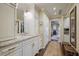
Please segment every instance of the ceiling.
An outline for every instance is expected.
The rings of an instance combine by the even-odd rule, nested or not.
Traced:
[[[71,3],[39,3],[41,4],[36,4],[36,5],[39,9],[43,9],[43,10],[48,16],[50,18],[57,16],[64,15],[67,13],[73,4]],[[55,9],[55,10],[54,11],[54,9]]]
[[[17,6],[18,9],[21,10],[25,11],[30,9],[33,8],[34,4],[32,3],[18,3]]]
[[[41,10],[45,12],[49,18],[52,18],[58,16],[65,15],[71,7],[73,4],[71,3],[34,3],[36,4],[32,3],[19,3],[18,5],[18,9],[23,10],[31,9],[35,4],[35,6],[36,8]],[[54,9],[55,7],[55,11]]]

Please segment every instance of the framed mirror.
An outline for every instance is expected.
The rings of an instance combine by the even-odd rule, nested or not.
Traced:
[[[76,7],[74,7],[70,14],[70,42],[76,49]]]

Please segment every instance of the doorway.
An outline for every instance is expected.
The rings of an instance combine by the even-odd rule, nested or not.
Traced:
[[[59,21],[51,21],[51,40],[54,41],[59,41],[60,37],[60,26]]]

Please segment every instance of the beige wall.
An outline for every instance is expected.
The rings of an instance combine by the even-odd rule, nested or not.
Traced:
[[[40,13],[40,25],[41,23],[40,28],[40,32],[42,39],[43,47],[43,49],[50,40],[49,35],[49,19],[47,15],[42,11]]]

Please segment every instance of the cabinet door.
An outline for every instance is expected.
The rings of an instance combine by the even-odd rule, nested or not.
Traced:
[[[33,51],[33,55],[36,55],[34,54],[38,53],[39,47],[39,41],[38,37],[37,37],[33,39],[34,41]]]
[[[15,8],[12,7],[7,4],[2,4],[4,3],[0,4],[0,41],[3,39],[11,38],[12,37],[13,39],[14,35],[14,27],[15,13]]]
[[[23,56],[32,56],[32,44],[26,44],[28,45],[24,45],[23,48]]]
[[[22,56],[22,49],[19,49],[13,52],[6,56]]]
[[[22,47],[20,50],[19,48],[16,52],[15,56],[22,56]]]
[[[39,41],[38,45],[39,43],[39,50],[42,49],[42,40],[39,35],[38,40],[39,38],[38,42]]]

